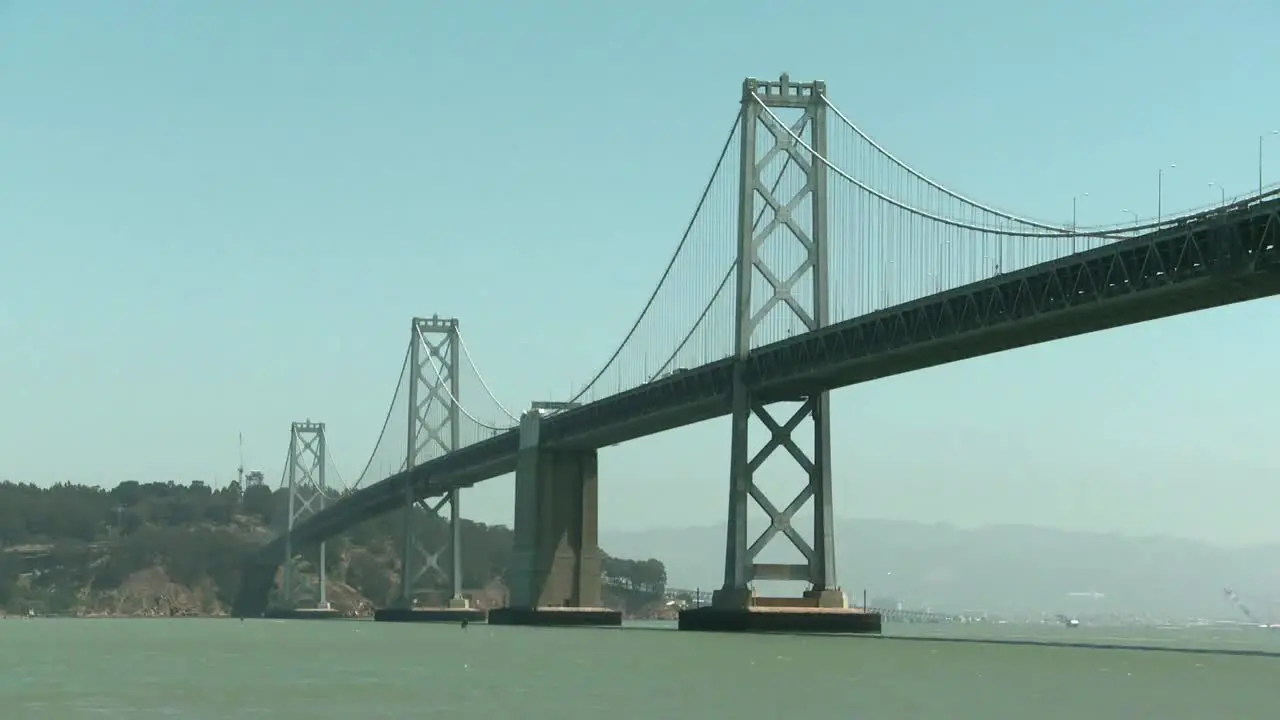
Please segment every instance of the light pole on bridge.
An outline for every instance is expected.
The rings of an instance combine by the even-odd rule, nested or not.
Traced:
[[[1132,215],[1133,219],[1135,225],[1139,223],[1139,216],[1137,212],[1130,210],[1132,209],[1122,209],[1122,212]]]
[[[1077,211],[1078,201],[1080,197],[1088,198],[1091,193],[1085,192],[1081,195],[1073,196],[1072,201],[1072,253],[1078,252],[1078,215]]]
[[[1163,175],[1166,168],[1162,167],[1158,169],[1158,202],[1157,223],[1162,222],[1163,179]],[[1168,169],[1173,169],[1177,167],[1176,163],[1171,163],[1168,167]]]
[[[1259,195],[1262,195],[1264,184],[1264,163],[1263,148],[1265,138],[1269,135],[1280,135],[1280,130],[1273,130],[1268,133],[1259,134],[1258,143],[1258,187]]]
[[[1208,183],[1208,187],[1217,187],[1220,191],[1221,204],[1226,206],[1225,188],[1221,185],[1213,181]]]

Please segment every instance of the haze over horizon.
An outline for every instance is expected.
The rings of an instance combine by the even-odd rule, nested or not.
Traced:
[[[563,396],[611,353],[660,274],[691,213],[736,110],[743,76],[825,79],[833,102],[892,153],[965,195],[1030,216],[1094,226],[1170,214],[1257,190],[1260,163],[1268,184],[1280,179],[1280,101],[1238,68],[1280,67],[1271,29],[1280,25],[1280,6],[1247,0],[1250,23],[1212,6],[1180,3],[1160,11],[1093,0],[1029,4],[992,0],[951,7],[919,1],[862,6],[819,0],[807,11],[823,28],[744,43],[778,21],[773,11],[722,2],[584,6],[567,0],[528,6],[483,1],[445,6],[398,0],[362,6],[282,0],[268,4],[232,0],[191,8],[130,1],[85,6],[0,0],[0,358],[0,478],[21,482],[230,481],[237,461],[236,433],[244,432],[247,464],[277,482],[291,421],[324,420],[333,461],[347,479],[359,475],[382,426],[414,315],[458,316],[480,370],[508,408]],[[1275,364],[1280,355],[1280,302],[1269,299],[1027,348],[847,388],[832,394],[836,514],[970,527],[1017,524],[1090,532],[1191,538],[1233,547],[1280,541]],[[729,424],[720,420],[601,450],[600,524],[610,532],[724,522],[728,472]],[[462,512],[477,521],[511,523],[513,482],[507,476],[465,492]],[[776,457],[762,471],[771,496],[785,503],[799,470]]]
[[[1194,542],[1221,548],[1239,548],[1268,547],[1280,545],[1280,541],[1266,540],[1236,544],[1219,542],[1169,533],[1130,533],[1122,530],[1108,531],[1085,531],[1062,527],[1013,522],[1000,522],[969,525],[944,521],[926,523],[908,519],[836,514],[835,519],[840,524],[864,522],[877,523],[911,523],[958,531],[975,531],[999,529],[1024,529],[1036,531],[1049,531],[1140,540],[1152,539],[1157,540],[1169,539]],[[695,530],[725,532],[725,523],[721,521],[687,525],[657,525],[620,530],[618,534],[654,534],[666,532],[682,532]]]
[[[890,520],[836,518],[837,584],[856,602],[864,590],[872,598],[897,600],[912,608],[931,607],[938,612],[989,612],[1034,616],[1039,614],[1096,615],[1111,613],[1155,619],[1206,619],[1241,621],[1247,619],[1222,591],[1232,587],[1261,621],[1280,622],[1280,573],[1275,572],[1275,558],[1280,556],[1280,543],[1229,548],[1198,541],[1167,537],[1136,537],[1023,526],[992,526],[973,528]],[[710,526],[627,532],[601,528],[601,548],[622,557],[656,557],[665,563],[671,588],[712,590],[722,585],[724,526]],[[790,583],[756,583],[762,595],[794,595],[797,586]]]

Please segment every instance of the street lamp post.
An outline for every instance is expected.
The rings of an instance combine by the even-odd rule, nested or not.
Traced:
[[[1162,211],[1163,189],[1163,172],[1165,168],[1161,167],[1158,171],[1158,202],[1157,223],[1162,222]],[[1172,169],[1177,167],[1176,163],[1171,163],[1168,168]]]
[[[1133,221],[1135,225],[1139,223],[1139,217],[1138,213],[1129,209],[1122,209],[1121,213],[1122,212],[1132,215]]]
[[[1078,201],[1080,197],[1088,198],[1090,193],[1086,192],[1081,195],[1072,196],[1072,252],[1075,253],[1078,249],[1078,215],[1077,211]]]
[[[1258,187],[1259,195],[1262,194],[1264,185],[1263,160],[1263,147],[1264,141],[1268,134],[1273,135],[1280,135],[1280,130],[1273,130],[1269,133],[1264,133],[1259,136],[1258,141]]]
[[[1208,185],[1210,187],[1216,187],[1220,190],[1221,200],[1221,204],[1226,205],[1225,188],[1219,184],[1215,182],[1211,181]]]

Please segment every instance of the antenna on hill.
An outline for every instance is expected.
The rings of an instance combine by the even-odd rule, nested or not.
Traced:
[[[243,435],[241,431],[238,435],[239,457],[239,463],[237,469],[237,482],[242,491],[244,487],[244,464],[243,441]]]

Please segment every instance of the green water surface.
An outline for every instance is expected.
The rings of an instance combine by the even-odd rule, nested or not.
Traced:
[[[662,624],[618,629],[551,629],[378,624],[366,621],[111,620],[0,620],[0,718],[411,718],[734,718],[1029,718],[1203,720],[1280,719],[1280,633],[1257,630],[1139,630],[1039,628],[1020,626],[889,626],[886,638],[681,634]],[[1043,642],[1076,642],[1275,652],[1275,656],[1252,657],[1124,649],[1101,649],[928,640],[929,636]]]

